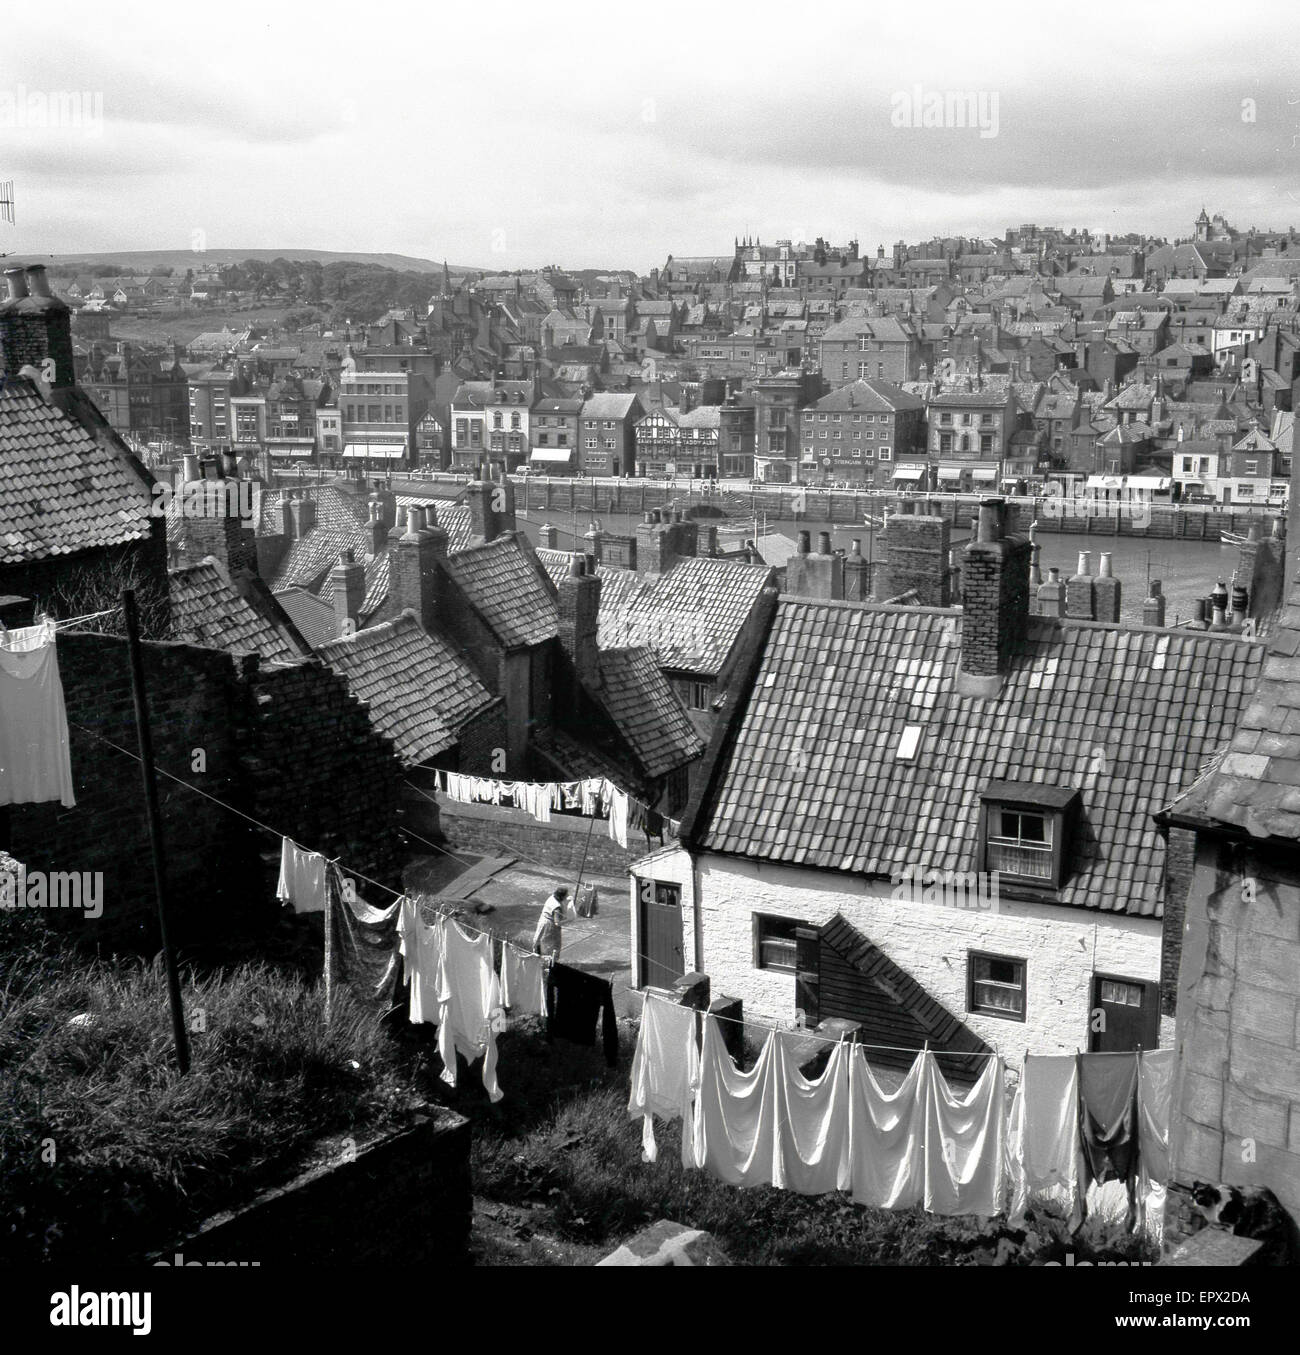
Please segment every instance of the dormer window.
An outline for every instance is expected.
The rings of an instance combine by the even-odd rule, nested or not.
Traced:
[[[1059,889],[1065,878],[1068,841],[1077,810],[1079,792],[1075,789],[1028,782],[991,782],[982,794],[981,835],[984,871],[997,873],[1006,884],[1046,890]]]

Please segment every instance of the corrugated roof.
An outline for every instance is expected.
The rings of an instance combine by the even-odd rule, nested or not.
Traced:
[[[1263,646],[1212,634],[1079,624],[1034,617],[996,699],[963,698],[954,690],[960,659],[960,617],[957,613],[911,608],[888,609],[785,598],[780,600],[751,694],[699,822],[702,847],[796,865],[890,877],[910,865],[935,870],[976,870],[979,794],[993,780],[1031,781],[1081,790],[1082,810],[1066,881],[1056,897],[1062,904],[1159,917],[1165,849],[1151,815],[1185,787],[1232,733],[1263,661]],[[895,756],[905,725],[921,729],[916,755],[908,761]],[[1296,598],[1296,647],[1300,650],[1300,597]]]

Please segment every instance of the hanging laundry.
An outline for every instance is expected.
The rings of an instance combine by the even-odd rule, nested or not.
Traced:
[[[696,1036],[696,1012],[691,1008],[646,995],[631,1069],[631,1092],[627,1111],[632,1119],[642,1117],[643,1161],[654,1162],[658,1155],[653,1124],[653,1116],[682,1119],[681,1153],[683,1166],[695,1166],[692,1106],[699,1080],[700,1064]]]
[[[777,1032],[776,1039],[781,1061],[777,1089],[778,1169],[774,1174],[774,1185],[804,1194],[822,1194],[851,1188],[850,1127],[850,1084],[851,1044],[842,1040],[834,1046],[822,1074],[815,1080],[806,1079],[800,1070],[796,1050],[803,1046],[791,1032]]]
[[[781,1072],[776,1030],[770,1031],[754,1067],[747,1072],[738,1071],[725,1047],[717,1018],[707,1014],[700,1058],[699,1089],[695,1107],[693,1154],[695,1165],[728,1184],[747,1187],[773,1184],[778,1158],[778,1082]]]
[[[923,1205],[928,1212],[944,1215],[974,1214],[991,1217],[1002,1209],[1005,1106],[1004,1070],[1001,1058],[986,1058],[984,1071],[964,1097],[954,1095],[933,1054],[926,1052],[923,1056],[929,1063],[925,1129],[925,1179]]]
[[[65,700],[58,667],[54,622],[47,621],[35,626],[5,632],[0,626],[0,805],[58,801],[65,807],[75,807]]]
[[[1026,1059],[1009,1118],[1007,1149],[1007,1168],[1011,1192],[1009,1221],[1019,1226],[1029,1205],[1049,1204],[1075,1227],[1082,1219],[1081,1183],[1084,1177],[1079,1114],[1078,1063],[1075,1056],[1031,1056]]]
[[[922,1203],[925,1189],[924,1137],[929,1075],[928,1055],[918,1055],[897,1091],[888,1094],[881,1088],[869,1066],[862,1047],[854,1045],[850,1070],[850,1143],[851,1193],[855,1203],[886,1209],[904,1208]]]
[[[441,1078],[454,1088],[457,1084],[457,1053],[471,1063],[483,1058],[482,1081],[493,1103],[503,1098],[496,1076],[497,1055],[496,1036],[502,1013],[500,983],[493,963],[493,940],[483,933],[471,938],[454,919],[444,919],[439,1012],[438,1051],[444,1065]]]
[[[611,786],[609,800],[608,834],[611,839],[617,842],[620,847],[627,849],[627,836],[629,805],[629,797],[623,792]]]
[[[547,997],[548,1033],[585,1046],[595,1046],[597,1017],[600,1018],[602,1041],[606,1063],[611,1067],[616,1066],[618,1054],[618,1032],[611,985],[608,981],[559,963],[550,965]]]
[[[1135,1220],[1138,1165],[1137,1089],[1138,1085],[1138,1054],[1134,1053],[1091,1053],[1079,1055],[1080,1128],[1085,1164],[1090,1180],[1101,1184],[1116,1179],[1124,1181],[1128,1192],[1130,1225]]]
[[[326,859],[319,854],[302,848],[286,837],[282,839],[281,869],[277,886],[277,898],[292,904],[294,911],[300,914],[326,911]]]
[[[512,1015],[546,1015],[546,962],[541,954],[527,954],[513,945],[504,944],[501,970],[503,1003]]]
[[[326,954],[325,977],[327,1014],[330,1009],[332,994],[339,984],[347,984],[360,999],[386,1008],[391,1005],[398,986],[401,966],[396,946],[398,918],[403,900],[398,900],[385,909],[374,908],[358,897],[354,887],[332,863],[327,869],[326,898]]]
[[[602,792],[607,783],[600,779],[587,778],[580,783],[581,791],[581,811],[584,816],[591,817],[597,816],[602,811]]]
[[[423,922],[418,903],[405,896],[401,901],[397,926],[399,938],[399,952],[404,962],[403,975],[410,988],[409,1003],[409,1020],[413,1023],[435,1023],[439,1020],[444,918],[440,918],[432,925]]]
[[[1167,1183],[1169,1176],[1169,1125],[1174,1055],[1173,1049],[1143,1051],[1139,1056],[1138,1075],[1138,1132],[1142,1198],[1155,1186]]]

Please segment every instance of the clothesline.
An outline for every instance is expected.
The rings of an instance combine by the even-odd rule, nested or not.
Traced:
[[[837,1044],[847,1039],[847,1035],[833,1036],[819,1035],[812,1031],[776,1025],[763,1018],[737,1018],[710,1012],[706,1014],[719,1020],[742,1026],[751,1026],[804,1036],[827,1044]],[[958,1051],[930,1049],[929,1052],[936,1056],[964,1057],[998,1057],[996,1051]],[[924,1051],[908,1047],[885,1046],[853,1041],[865,1050],[918,1054]],[[660,1002],[671,1007],[679,1005],[659,996],[647,993],[644,1000]],[[927,1040],[925,1048],[930,1048]]]
[[[156,770],[165,777],[183,787],[190,790],[283,842],[287,836],[243,811],[177,776],[157,765]],[[371,886],[396,899],[411,896],[372,879],[353,867],[339,867]],[[73,722],[69,722],[76,728],[139,763],[139,755],[117,744],[112,740]],[[516,944],[495,936],[492,932],[465,922],[457,916],[455,921],[465,929],[497,939],[517,950],[523,949]],[[329,864],[338,865],[342,858],[329,858],[311,848],[304,848],[316,854]],[[289,841],[297,842],[292,837]]]

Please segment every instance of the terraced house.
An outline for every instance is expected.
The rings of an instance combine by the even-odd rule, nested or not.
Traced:
[[[1005,503],[989,498],[961,559],[962,607],[869,605],[768,595],[766,627],[742,661],[679,842],[634,864],[634,982],[661,981],[676,944],[719,993],[743,998],[747,1011],[784,1020],[841,1017],[862,1022],[871,1043],[967,1053],[994,1047],[1008,1057],[1169,1044],[1191,855],[1190,837],[1158,826],[1154,816],[1190,787],[1231,738],[1261,670],[1263,645],[1235,634],[1175,631],[1030,614],[1030,541],[1006,533]],[[1070,588],[1113,588],[1114,580],[1084,578]]]

